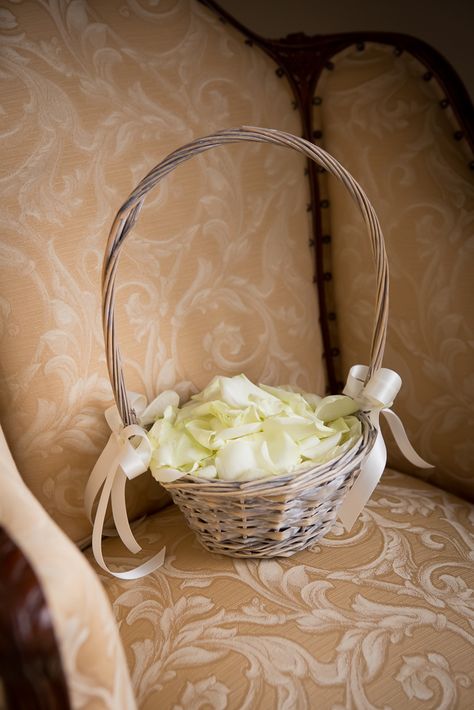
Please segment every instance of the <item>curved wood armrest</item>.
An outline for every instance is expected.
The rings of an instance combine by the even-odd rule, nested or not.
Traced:
[[[50,612],[38,578],[22,551],[9,536],[4,528],[0,527],[0,677],[3,682],[7,708],[17,710],[70,710],[69,696],[58,646],[54,631]]]

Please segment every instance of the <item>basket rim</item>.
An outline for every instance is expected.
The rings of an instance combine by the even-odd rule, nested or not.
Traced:
[[[187,489],[197,495],[206,495],[227,496],[247,494],[269,493],[273,490],[294,490],[306,485],[309,478],[314,485],[321,485],[341,474],[347,469],[354,468],[369,454],[375,443],[378,431],[376,427],[365,412],[360,411],[354,414],[362,422],[363,428],[361,435],[351,448],[330,461],[307,466],[303,469],[249,481],[237,481],[218,479],[203,479],[191,474],[187,474],[172,482],[162,482],[154,479],[167,490]]]

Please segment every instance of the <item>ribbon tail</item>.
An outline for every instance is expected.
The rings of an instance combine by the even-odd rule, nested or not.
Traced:
[[[418,467],[423,468],[433,468],[433,466],[420,457],[414,449],[409,440],[401,420],[391,409],[382,409],[381,413],[385,416],[387,422],[399,449],[408,461]]]
[[[94,557],[101,568],[113,576],[120,579],[127,580],[131,580],[140,578],[149,574],[162,566],[165,556],[166,548],[163,548],[149,560],[133,569],[125,572],[115,572],[109,568],[104,559],[102,551],[102,534],[108,502],[111,496],[112,489],[117,476],[122,476],[123,474],[119,468],[117,462],[117,466],[109,472],[104,483],[101,493],[94,521],[92,536],[92,546]]]
[[[381,477],[385,468],[387,457],[386,447],[380,430],[379,419],[380,414],[384,415],[397,444],[400,450],[409,462],[421,468],[428,468],[433,467],[418,455],[410,443],[400,418],[389,408],[399,391],[402,383],[400,376],[392,370],[384,368],[377,369],[366,383],[368,367],[360,365],[355,365],[351,369],[343,392],[357,400],[361,408],[369,413],[369,418],[377,430],[377,436],[374,446],[361,466],[360,473],[352,487],[343,500],[338,510],[338,516],[347,532],[350,531],[357,518],[371,496]]]
[[[371,496],[379,481],[384,471],[387,457],[386,447],[382,436],[379,430],[374,446],[368,456],[362,464],[359,475],[349,492],[345,496],[338,510],[338,517],[347,532],[349,532]]]
[[[106,480],[108,471],[116,468],[115,460],[118,458],[119,450],[115,434],[112,432],[104,449],[96,462],[86,485],[84,496],[84,506],[88,517],[91,523],[93,522],[92,508],[95,500],[102,486]]]
[[[120,442],[115,432],[112,433],[102,453],[94,466],[86,487],[84,503],[87,514],[93,524],[92,537],[92,547],[95,559],[101,568],[119,579],[130,580],[139,578],[149,574],[162,566],[165,556],[165,547],[144,563],[126,572],[114,572],[109,568],[104,559],[102,549],[102,536],[110,532],[104,530],[105,521],[109,500],[112,504],[112,513],[117,532],[123,542],[131,552],[136,553],[142,550],[131,530],[126,510],[125,491],[126,479],[139,475],[147,469],[148,448],[145,434],[140,427],[131,426],[123,431],[130,436],[142,437],[143,446],[136,449],[127,441]],[[92,515],[93,504],[100,492],[100,496],[95,516]]]
[[[111,498],[113,519],[115,524],[118,535],[129,551],[135,554],[141,551],[141,547],[136,540],[132,532],[128,518],[126,507],[125,489],[127,478],[120,469],[114,480],[111,491]]]

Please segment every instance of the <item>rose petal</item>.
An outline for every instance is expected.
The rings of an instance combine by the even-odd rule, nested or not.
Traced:
[[[331,450],[338,444],[341,438],[342,434],[338,432],[338,433],[319,441],[312,446],[306,446],[304,450],[304,457],[313,461],[318,462]]]
[[[207,387],[179,409],[176,404],[175,393],[164,393],[160,405],[159,398],[153,404],[160,416],[150,430],[148,436],[154,450],[151,467],[158,480],[173,480],[187,473],[207,479],[218,477],[227,480],[247,481],[291,472],[312,463],[321,463],[341,454],[356,443],[361,435],[361,423],[357,417],[349,415],[358,409],[354,401],[348,397],[339,395],[322,398],[299,391],[293,387],[276,388],[265,385],[257,387],[243,375],[233,377],[215,377]]]
[[[210,451],[200,445],[183,429],[175,429],[169,422],[163,421],[159,436],[159,442],[153,456],[158,466],[165,466],[175,468],[180,468],[184,466],[191,465],[205,458],[209,457]]]
[[[150,464],[150,469],[153,476],[157,481],[170,483],[186,475],[186,472],[180,471],[176,469],[157,466],[153,459]]]
[[[213,479],[217,477],[217,468],[213,465],[209,465],[201,468],[196,469],[193,474],[200,478],[207,479]]]
[[[176,408],[179,406],[180,399],[178,394],[174,391],[170,390],[165,390],[156,397],[144,410],[140,417],[140,422],[142,426],[147,426],[159,418],[162,417],[166,409],[170,406]]]
[[[274,387],[266,385],[261,385],[261,388],[278,399],[286,405],[288,405],[292,414],[298,414],[304,416],[312,411],[311,407],[302,394],[286,388]]]
[[[351,398],[345,395],[331,395],[322,399],[315,411],[317,417],[325,422],[330,422],[339,418],[350,415],[357,411],[359,408],[355,401]]]
[[[219,478],[226,480],[236,480],[244,474],[260,467],[257,458],[256,442],[248,437],[242,439],[232,440],[216,455],[215,464]]]
[[[268,451],[273,464],[274,469],[277,473],[291,472],[296,465],[300,462],[300,452],[299,447],[288,433],[280,430],[277,435],[277,431],[275,428],[273,436],[267,434],[266,442],[268,447]]]
[[[209,449],[213,448],[211,443],[215,436],[215,432],[213,428],[209,426],[207,421],[203,418],[198,420],[191,420],[186,422],[184,426],[187,432],[203,447]]]
[[[234,427],[222,429],[216,434],[215,443],[216,448],[219,448],[225,444],[227,440],[229,440],[248,435],[249,434],[256,433],[262,430],[262,422],[251,422]]]
[[[315,433],[315,423],[309,419],[299,416],[280,416],[275,418],[267,419],[263,424],[263,432],[270,437],[275,437],[283,435],[285,433],[289,435],[293,440],[298,441],[307,438]]]

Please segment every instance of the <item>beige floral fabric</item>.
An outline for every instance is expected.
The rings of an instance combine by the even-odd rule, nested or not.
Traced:
[[[22,481],[0,428],[0,472],[1,484],[0,507],[0,524],[26,555],[39,579],[51,613],[59,646],[73,710],[134,710],[136,703],[122,646],[113,614],[108,600],[100,583],[83,556],[50,518]]]
[[[225,709],[282,708],[347,708],[468,709],[474,705],[473,653],[474,507],[411,476],[389,470],[350,535],[338,525],[317,545],[290,558],[248,561],[207,553],[199,544],[174,505],[141,523],[136,534],[146,549],[145,556],[166,544],[167,552],[164,567],[142,581],[122,582],[98,572],[111,599],[123,640],[139,707],[144,710],[204,708]],[[130,555],[113,539],[103,544],[110,562],[120,569],[130,566]]]
[[[338,527],[315,547],[292,558],[250,562],[210,555],[200,547],[175,507],[168,507],[139,524],[136,531],[146,556],[167,544],[166,565],[146,579],[125,583],[100,573],[120,627],[133,685],[133,693],[110,607],[89,568],[20,480],[3,440],[0,446],[3,477],[0,520],[28,554],[40,576],[53,611],[75,708],[134,708],[154,709],[227,708],[471,708],[474,704],[473,651],[474,511],[467,503],[406,475],[389,471],[350,535]],[[41,503],[74,541],[88,536],[90,526],[82,511],[85,480],[107,436],[102,412],[111,399],[101,341],[99,288],[102,251],[114,212],[141,176],[170,150],[195,137],[226,126],[254,123],[301,132],[287,85],[275,76],[273,63],[196,2],[117,0],[36,3],[11,1],[0,11],[0,57],[4,87],[1,123],[3,209],[0,218],[0,416],[22,476]],[[301,157],[266,146],[236,146],[218,150],[182,167],[155,193],[126,251],[119,278],[119,326],[128,386],[149,395],[175,384],[184,395],[205,385],[213,374],[245,371],[252,379],[275,383],[291,382],[319,392],[323,387],[321,348],[308,240],[307,189]],[[405,386],[396,406],[421,454],[439,465],[432,479],[459,492],[471,490],[472,444],[467,434],[472,376],[468,368],[468,263],[473,195],[463,145],[452,140],[448,114],[441,112],[433,84],[422,83],[416,63],[371,45],[364,53],[342,54],[320,88],[323,98],[321,120],[327,147],[358,177],[379,212],[387,239],[392,272],[392,314],[386,363],[401,373]],[[363,229],[342,192],[330,182],[335,279],[344,368],[367,359],[373,283]],[[131,517],[167,502],[158,485],[143,478],[128,497]],[[130,566],[131,557],[114,538],[103,543],[108,556],[119,568]]]
[[[317,91],[323,100],[315,118],[323,130],[325,147],[343,163],[362,184],[378,213],[386,240],[391,272],[390,316],[385,363],[401,374],[404,384],[394,408],[401,416],[413,443],[423,457],[437,466],[432,472],[410,468],[395,447],[391,447],[391,460],[399,467],[464,496],[474,497],[474,415],[472,274],[474,270],[474,180],[468,163],[473,158],[464,140],[456,141],[453,136],[457,128],[450,108],[441,108],[442,93],[435,80],[423,81],[424,68],[409,55],[394,56],[392,48],[369,44],[363,53],[354,48],[335,57],[334,70],[326,72]],[[375,285],[367,237],[356,209],[339,186],[330,179],[329,188],[334,280],[343,370],[358,362],[367,363]]]
[[[76,541],[87,536],[91,528],[82,511],[85,481],[108,435],[102,413],[111,400],[100,326],[100,268],[106,237],[115,212],[139,179],[171,150],[196,137],[226,127],[244,124],[271,126],[299,133],[300,127],[287,84],[276,77],[273,62],[195,1],[82,0],[38,3],[27,0],[7,3],[0,13],[2,90],[0,121],[2,205],[0,225],[0,418],[25,482],[63,529]],[[291,381],[316,392],[324,389],[317,305],[308,240],[307,187],[303,157],[273,147],[246,144],[219,149],[182,167],[154,194],[128,247],[119,273],[118,324],[128,387],[152,396],[164,388],[177,386],[184,395],[207,384],[212,375],[244,372],[254,380],[276,384]],[[161,489],[136,483],[128,493],[131,517],[166,502]]]

